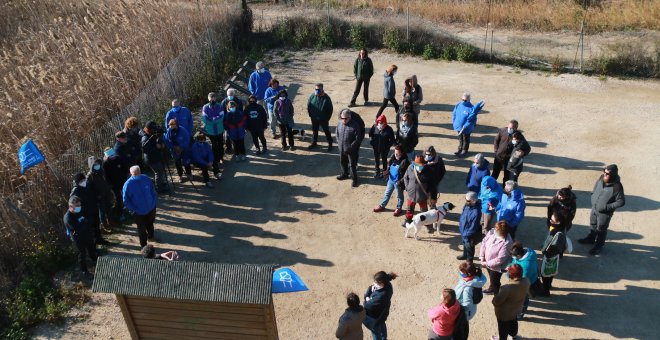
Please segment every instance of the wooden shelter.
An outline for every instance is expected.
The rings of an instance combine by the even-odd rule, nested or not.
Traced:
[[[132,339],[188,339],[192,338],[225,339],[278,339],[278,335],[271,292],[274,265],[257,265],[171,261],[138,258],[116,257],[105,256],[98,259],[93,287],[93,291],[115,294]]]

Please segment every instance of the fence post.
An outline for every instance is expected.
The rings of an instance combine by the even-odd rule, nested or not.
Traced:
[[[329,0],[326,0],[327,17],[327,23],[329,27],[330,25],[330,11]]]
[[[406,38],[409,43],[410,37],[410,15],[409,8],[409,4],[407,1],[407,7],[406,11],[407,19],[406,34]]]
[[[485,40],[484,45],[484,53],[486,52],[488,37],[488,32],[490,21],[490,16],[491,4],[490,0],[488,2],[487,23]]]
[[[492,62],[493,56],[493,44],[494,34],[494,30],[491,30],[491,36],[490,53],[490,59]]]
[[[581,51],[580,60],[580,72],[583,72],[583,64],[584,44],[584,21],[583,19],[581,23],[580,40],[580,47]]]

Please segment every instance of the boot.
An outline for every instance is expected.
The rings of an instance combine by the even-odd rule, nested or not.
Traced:
[[[381,172],[377,167],[375,170],[374,178],[377,179],[382,178],[382,176]]]
[[[357,187],[358,185],[358,181],[357,170],[355,169],[351,169],[352,185],[352,187]]]
[[[112,229],[109,221],[107,220],[101,222],[102,226],[102,231],[106,233],[111,233]]]

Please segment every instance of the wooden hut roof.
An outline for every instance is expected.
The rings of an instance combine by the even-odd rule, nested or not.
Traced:
[[[102,256],[98,260],[93,286],[93,291],[146,297],[246,304],[271,304],[272,275],[275,265],[261,265],[171,261],[129,257],[122,257]]]

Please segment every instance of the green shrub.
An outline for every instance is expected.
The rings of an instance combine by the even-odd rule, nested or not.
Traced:
[[[464,43],[460,43],[455,47],[456,53],[456,59],[463,62],[471,62],[475,60],[478,54],[478,49],[473,46],[469,44]]]
[[[298,23],[295,28],[293,39],[293,44],[295,48],[309,47],[314,46],[315,42],[316,34],[319,31],[314,22],[307,21],[303,21]]]
[[[656,78],[660,77],[660,47],[656,48],[655,57],[649,51],[639,48],[632,43],[623,43],[610,46],[609,51],[601,55],[590,60],[587,64],[593,69],[595,73],[606,75],[617,75],[641,77],[652,77]]]
[[[318,39],[315,46],[318,51],[325,48],[331,48],[335,47],[335,41],[334,32],[331,25],[323,24],[318,27],[319,31],[318,35]]]
[[[406,44],[403,40],[403,36],[399,28],[393,27],[389,27],[384,31],[383,36],[383,45],[391,51],[396,53],[400,53],[404,52],[406,48]]]
[[[293,24],[290,19],[285,19],[279,22],[278,22],[273,31],[276,39],[283,43],[289,43],[293,40],[291,39],[292,33],[291,28]]]
[[[454,60],[456,60],[456,54],[455,45],[451,43],[448,43],[443,46],[440,52],[440,55],[441,59],[449,61]]]
[[[424,47],[424,49],[422,55],[423,59],[428,60],[433,59],[437,57],[437,52],[435,46],[431,43],[427,43]]]
[[[348,32],[348,35],[350,42],[351,47],[356,50],[359,50],[367,47],[367,43],[366,30],[364,26],[357,24],[359,25],[351,25]]]

